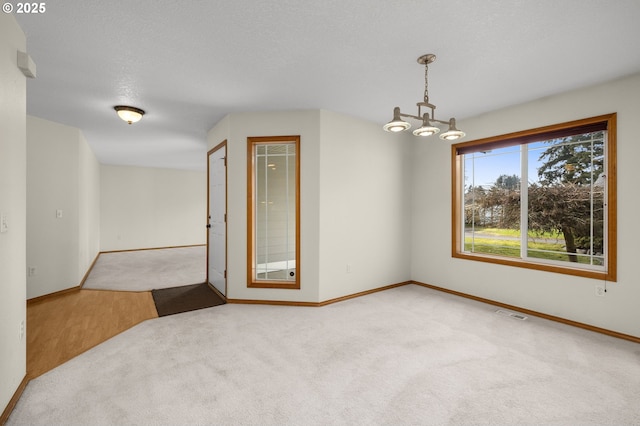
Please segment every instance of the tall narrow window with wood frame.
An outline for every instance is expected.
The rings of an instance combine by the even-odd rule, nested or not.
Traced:
[[[247,243],[248,251],[247,259],[248,287],[265,288],[300,289],[300,136],[276,136],[274,137],[248,137],[248,145],[248,198],[248,239]]]

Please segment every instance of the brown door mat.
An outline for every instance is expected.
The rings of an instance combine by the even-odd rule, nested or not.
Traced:
[[[159,317],[200,309],[221,305],[225,303],[209,286],[207,283],[197,284],[156,290],[152,290],[152,295]]]

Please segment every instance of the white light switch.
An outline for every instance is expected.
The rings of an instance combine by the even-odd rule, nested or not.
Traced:
[[[61,209],[57,209],[56,212],[56,218],[62,218],[63,214],[63,211]]]
[[[1,214],[0,212],[0,233],[3,233],[8,231],[8,221],[6,213],[2,212]]]

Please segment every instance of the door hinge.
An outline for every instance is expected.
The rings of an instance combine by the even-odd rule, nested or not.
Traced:
[[[227,220],[227,215],[225,212],[224,217],[224,221],[226,224]]]
[[[227,156],[223,157],[224,161],[224,165],[226,168],[227,164],[227,157],[225,157]]]
[[[224,273],[224,277],[226,280],[227,276],[227,272],[225,269]]]

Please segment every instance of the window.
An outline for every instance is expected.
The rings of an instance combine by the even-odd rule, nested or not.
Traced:
[[[452,253],[454,257],[550,271],[612,281],[616,279],[616,114],[610,114],[536,129],[452,145],[453,190]]]
[[[300,136],[281,136],[279,137],[252,137],[248,138],[248,281],[248,287],[267,288],[280,288],[299,289],[300,255],[300,167],[299,160]]]

